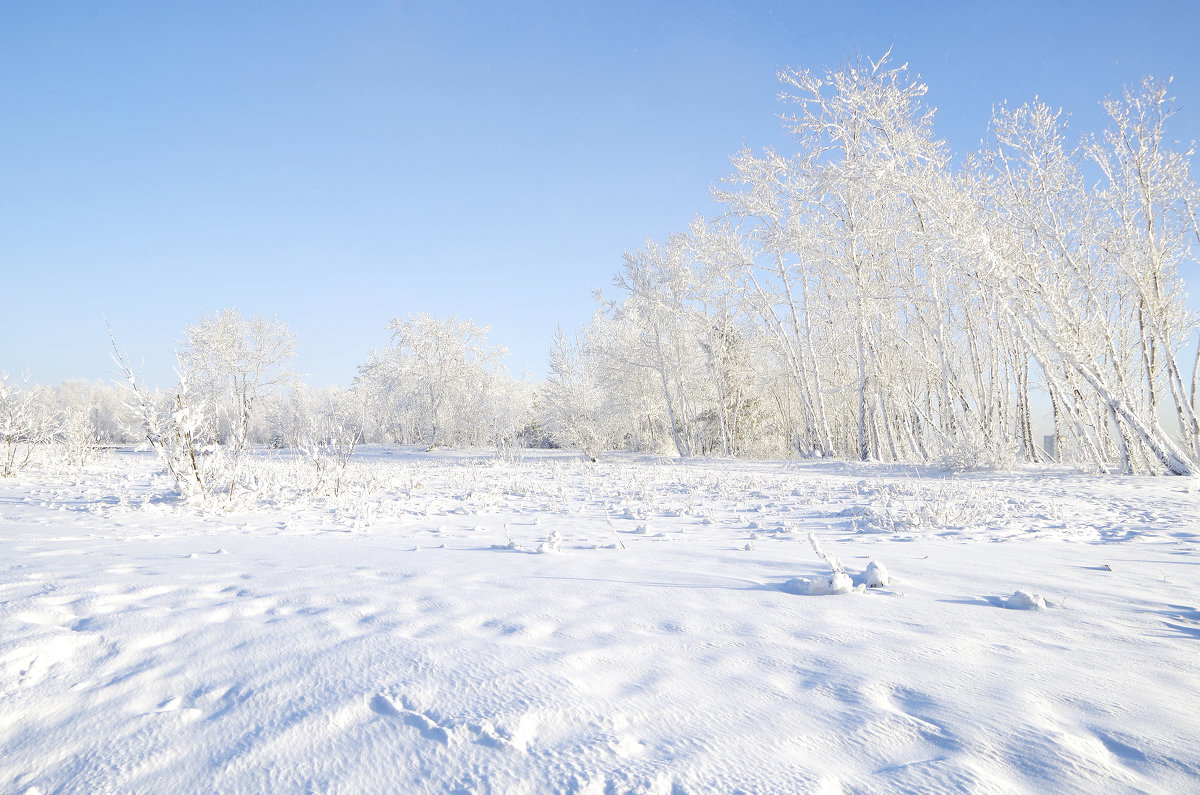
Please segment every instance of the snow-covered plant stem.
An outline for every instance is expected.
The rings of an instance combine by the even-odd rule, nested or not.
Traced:
[[[212,491],[207,458],[214,452],[213,435],[213,415],[202,401],[193,400],[188,390],[186,380],[182,375],[167,408],[161,409],[158,392],[150,393],[140,386],[138,378],[116,346],[114,338],[112,355],[127,390],[128,407],[137,418],[140,433],[159,457],[185,499],[196,499],[203,503],[207,502]]]

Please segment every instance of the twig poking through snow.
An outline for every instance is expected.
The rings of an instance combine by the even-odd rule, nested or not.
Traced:
[[[811,546],[815,554],[829,565],[834,574],[845,574],[845,570],[844,566],[838,558],[834,555],[824,552],[819,542],[814,533],[810,531],[808,537]]]
[[[523,548],[512,539],[509,528],[509,525],[506,521],[503,525],[503,530],[508,543],[501,549],[518,550]]]
[[[823,551],[814,533],[810,532],[808,537],[815,554],[831,568],[831,574],[810,580],[799,578],[788,581],[783,588],[792,593],[811,595],[843,594],[865,590],[863,586],[855,587],[852,580],[845,571],[844,566],[836,556]]]
[[[606,509],[605,511],[605,515],[607,523],[614,537],[615,547],[624,550],[625,546],[617,531],[610,515]]]

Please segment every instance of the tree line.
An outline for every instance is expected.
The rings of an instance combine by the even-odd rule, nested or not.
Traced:
[[[956,159],[934,134],[923,83],[885,57],[818,72],[791,69],[780,74],[793,151],[738,152],[731,173],[712,191],[723,212],[695,220],[687,231],[626,254],[611,297],[580,334],[555,340],[544,396],[549,427],[564,441],[598,450],[613,446],[661,447],[664,437],[679,455],[831,456],[853,460],[936,461],[959,467],[996,466],[1018,461],[1068,460],[1100,471],[1196,473],[1200,450],[1197,398],[1197,318],[1187,310],[1180,270],[1197,264],[1197,191],[1189,172],[1191,149],[1175,149],[1165,130],[1175,111],[1168,83],[1148,79],[1103,103],[1108,129],[1071,144],[1064,114],[1039,102],[997,108],[981,150]],[[1048,447],[1034,433],[1034,414],[1046,404],[1054,440]]]
[[[502,365],[507,352],[471,321],[413,314],[390,323],[391,344],[369,354],[351,388],[311,391],[289,369],[296,341],[283,323],[227,310],[186,328],[179,355],[179,382],[171,391],[147,391],[114,345],[122,388],[73,381],[47,390],[0,378],[0,437],[9,474],[36,442],[86,435],[118,442],[147,441],[162,453],[176,479],[198,492],[235,487],[249,446],[279,446],[344,457],[360,442],[461,446],[556,446],[577,448],[590,458],[612,449],[741,457],[830,457],[854,460],[936,462],[953,468],[1002,467],[1017,462],[1063,461],[1105,472],[1196,474],[1200,465],[1197,318],[1187,310],[1181,268],[1196,266],[1200,235],[1195,212],[1199,196],[1189,171],[1192,151],[1170,141],[1165,128],[1175,112],[1169,83],[1148,79],[1103,102],[1109,126],[1073,142],[1063,113],[1040,102],[997,107],[980,150],[957,157],[935,135],[924,83],[887,56],[821,71],[785,70],[780,75],[792,150],[740,151],[712,193],[720,212],[695,219],[685,231],[626,254],[610,295],[598,294],[597,312],[585,327],[553,339],[545,382],[513,378]],[[1048,414],[1049,446],[1035,432],[1035,415]],[[204,467],[220,459],[220,477],[205,483]]]

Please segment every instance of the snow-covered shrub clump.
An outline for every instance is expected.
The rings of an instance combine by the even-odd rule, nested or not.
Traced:
[[[926,482],[914,480],[903,483],[879,483],[860,481],[854,489],[863,503],[849,506],[836,514],[840,518],[849,518],[856,533],[893,533],[921,530],[968,527],[997,520],[1009,512],[996,498],[978,489],[941,481]]]
[[[864,591],[862,586],[856,587],[852,579],[846,572],[843,564],[834,554],[824,552],[814,533],[810,532],[808,538],[814,553],[830,567],[831,573],[813,578],[795,578],[785,583],[784,590],[801,595],[833,595]]]
[[[336,497],[340,493],[351,458],[362,438],[363,420],[362,397],[353,391],[326,396],[321,405],[311,405],[317,402],[310,398],[308,409],[298,413],[291,445],[309,465],[315,481],[311,488],[315,491],[326,490]]]
[[[89,413],[81,407],[71,407],[64,416],[57,437],[61,459],[68,467],[80,468],[94,459],[98,450],[99,440]]]
[[[126,380],[130,399],[130,408],[136,413],[140,433],[159,457],[185,500],[194,498],[204,503],[213,491],[221,468],[215,442],[215,416],[204,401],[196,399],[189,389],[186,379],[182,376],[174,395],[166,403],[158,392],[150,393],[138,384],[136,375],[119,354],[114,356]]]
[[[939,463],[942,469],[952,472],[993,471],[1010,471],[1015,464],[1018,457],[1012,446],[1002,439],[987,441],[978,432],[963,430],[955,440],[945,445]]]
[[[561,540],[561,536],[558,530],[552,530],[545,540],[538,546],[538,552],[543,553],[551,553],[560,551]]]
[[[1023,610],[1039,610],[1048,607],[1043,596],[1039,594],[1018,590],[1004,602],[1004,607],[1008,609]]]
[[[794,587],[794,592],[810,595],[834,595],[850,593],[856,590],[851,577],[843,571],[836,571],[829,574],[804,581],[803,590],[798,585]]]

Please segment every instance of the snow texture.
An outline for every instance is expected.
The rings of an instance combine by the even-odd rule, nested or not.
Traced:
[[[480,454],[372,448],[357,455],[336,498],[266,489],[256,502],[227,510],[182,504],[150,455],[124,452],[62,475],[32,469],[0,482],[0,792],[627,792],[1196,791],[1200,784],[1195,715],[1200,711],[1198,500],[1178,479],[1079,476],[1055,468],[943,478],[920,468],[823,462],[669,461],[623,454],[587,464],[573,454],[545,451],[515,463]],[[952,499],[977,505],[971,524],[898,524],[892,533],[862,532],[850,507],[876,508],[863,480],[918,508],[923,500]],[[791,580],[839,588],[856,580],[858,596],[810,599],[787,592]],[[1052,600],[1058,610],[1007,611],[1014,590]],[[879,559],[902,573],[902,582],[884,577]],[[749,517],[760,525],[747,551]],[[928,504],[925,516],[953,515]]]

